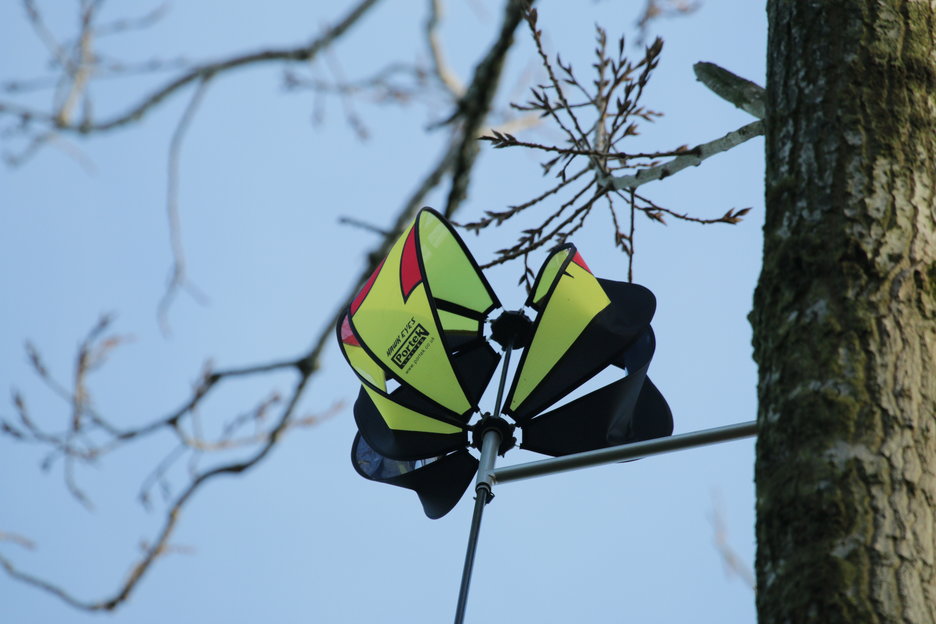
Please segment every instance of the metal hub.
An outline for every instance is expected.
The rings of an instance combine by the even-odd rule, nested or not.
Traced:
[[[482,419],[474,425],[472,439],[472,446],[480,450],[486,432],[493,429],[499,433],[501,442],[498,448],[498,455],[503,456],[508,451],[516,445],[516,439],[513,435],[515,426],[511,424],[499,417],[494,417],[489,414],[485,414]]]
[[[506,311],[491,322],[492,339],[506,349],[517,349],[527,347],[532,339],[533,333],[533,323],[523,312],[519,311]]]

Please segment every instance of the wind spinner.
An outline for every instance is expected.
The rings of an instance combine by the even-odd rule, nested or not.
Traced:
[[[336,327],[343,353],[362,383],[353,413],[359,430],[352,445],[353,466],[364,478],[416,491],[428,518],[441,518],[455,506],[480,468],[490,471],[495,452],[502,455],[516,445],[516,429],[522,434],[519,447],[552,456],[563,456],[671,435],[674,425],[668,404],[646,374],[656,344],[650,324],[655,310],[655,296],[643,286],[596,278],[572,243],[554,248],[540,269],[524,306],[529,311],[505,311],[461,238],[439,213],[424,207],[363,286]],[[608,367],[618,367],[623,377],[553,409],[555,404]],[[481,510],[490,496],[490,485],[485,493],[479,486],[459,607],[462,614]],[[505,355],[494,413],[482,413],[478,404],[502,357],[490,342],[498,343]],[[517,348],[523,351],[504,399],[510,353]],[[468,450],[471,445],[482,450],[480,463]]]

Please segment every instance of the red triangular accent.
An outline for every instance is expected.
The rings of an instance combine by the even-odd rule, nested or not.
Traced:
[[[360,347],[360,343],[354,334],[350,326],[350,319],[348,315],[345,315],[342,323],[340,332],[341,334],[341,341],[346,344]]]
[[[575,256],[574,256],[572,261],[590,273],[592,272],[587,265],[579,252],[576,252]]]
[[[353,301],[350,307],[350,311],[352,315],[355,314],[373,285],[385,261],[381,261],[368,280],[359,292]]]
[[[400,275],[401,289],[404,300],[408,297],[414,288],[422,281],[422,277],[419,266],[416,249],[415,226],[410,231],[403,249],[400,267]]]

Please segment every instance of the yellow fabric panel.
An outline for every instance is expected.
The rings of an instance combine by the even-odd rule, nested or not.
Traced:
[[[545,303],[534,336],[523,364],[511,402],[511,409],[516,409],[525,398],[532,392],[564,354],[593,318],[611,302],[594,276],[573,262],[569,262],[560,278],[552,295]]]
[[[403,247],[409,231],[407,230],[395,244],[389,253],[381,271],[368,294],[350,320],[360,338],[382,364],[395,375],[434,401],[458,414],[466,413],[472,407],[460,386],[443,345],[429,304],[424,281],[414,288],[407,300],[403,301],[400,283],[400,266]]]
[[[493,301],[483,282],[481,277],[471,261],[448,227],[433,213],[426,211],[420,213],[418,229],[420,247],[423,263],[434,298],[451,302],[479,312],[487,311]]]
[[[449,331],[456,331],[477,332],[479,328],[479,321],[449,312],[440,309],[438,312],[440,322],[443,329]]]
[[[565,249],[556,253],[549,259],[540,276],[535,288],[531,302],[536,305],[544,297],[555,280],[558,272],[564,262],[571,252],[571,249]]]
[[[400,405],[388,398],[364,386],[365,390],[373,401],[384,420],[390,429],[418,432],[448,434],[461,432],[461,428],[424,415]]]
[[[341,343],[352,367],[361,377],[375,386],[380,389],[386,391],[386,377],[384,372],[380,365],[376,362],[366,353],[362,347]]]

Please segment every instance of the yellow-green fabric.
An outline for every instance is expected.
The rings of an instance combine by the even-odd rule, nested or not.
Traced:
[[[572,250],[567,248],[555,253],[549,258],[540,275],[538,280],[530,302],[534,305],[538,306],[554,282],[560,269],[562,268],[563,264],[569,257]]]
[[[418,217],[419,248],[432,294],[435,298],[454,303],[477,312],[485,312],[492,306],[493,300],[479,272],[449,228],[436,214],[424,210]]]
[[[426,293],[424,280],[416,286],[404,302],[400,284],[400,265],[403,246],[410,230],[406,231],[391,250],[371,288],[351,318],[351,322],[359,337],[387,370],[437,403],[459,414],[465,413],[471,406],[460,386],[442,342]]]
[[[344,350],[348,360],[353,369],[365,380],[380,390],[386,391],[386,375],[380,365],[376,362],[366,353],[362,347],[349,344],[343,342],[340,343]]]
[[[427,433],[452,434],[463,430],[458,427],[424,415],[403,406],[395,402],[365,385],[364,388],[372,400],[389,428],[395,430],[409,431]]]
[[[446,347],[458,349],[464,363],[482,341],[472,342],[473,335],[482,338],[482,317],[499,304],[479,269],[458,236],[441,216],[425,208],[393,245],[385,259],[351,303],[348,317],[338,329],[346,357],[361,379],[377,410],[391,429],[429,433],[451,433],[464,430],[456,425],[477,405],[473,403],[479,376],[476,370],[456,372],[453,357]],[[387,378],[398,379],[408,390],[397,395],[387,393]],[[438,406],[417,407],[423,398]]]
[[[509,409],[516,409],[539,384],[597,314],[611,303],[595,276],[569,259],[571,250],[564,250],[566,259],[564,269],[560,274],[556,268],[556,285],[551,297],[547,300],[539,318],[533,339],[524,358],[522,369],[518,371],[516,384]]]
[[[480,328],[480,321],[452,313],[441,309],[438,313],[441,326],[444,330],[449,331],[478,332]]]

